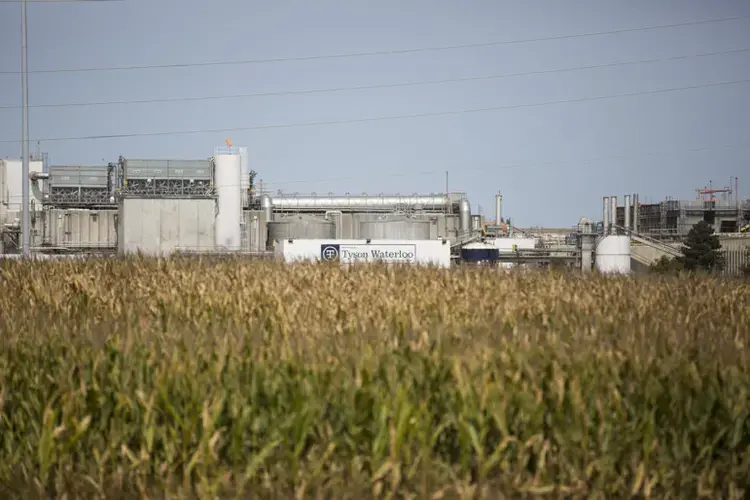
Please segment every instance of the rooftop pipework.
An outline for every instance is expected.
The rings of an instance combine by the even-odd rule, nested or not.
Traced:
[[[425,195],[414,194],[405,196],[397,195],[388,196],[384,195],[326,196],[270,196],[270,203],[276,210],[346,210],[350,211],[375,210],[393,211],[406,207],[420,208],[424,210],[446,210],[456,201],[454,197],[445,194]]]

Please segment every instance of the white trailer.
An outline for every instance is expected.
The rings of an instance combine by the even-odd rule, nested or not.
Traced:
[[[325,239],[299,239],[295,240],[282,240],[277,243],[275,249],[275,254],[287,262],[312,261],[332,261],[344,264],[378,262],[426,265],[430,264],[446,268],[450,268],[450,242],[446,240],[347,240]]]

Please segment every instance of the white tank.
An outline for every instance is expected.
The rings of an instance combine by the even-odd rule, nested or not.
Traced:
[[[218,148],[214,157],[215,165],[214,181],[218,197],[218,210],[215,223],[215,245],[219,250],[235,251],[241,249],[242,193],[241,189],[242,167],[242,161],[239,148]]]
[[[596,248],[595,266],[598,271],[604,273],[625,274],[629,274],[631,269],[631,260],[630,237],[621,235],[609,235],[600,239]]]

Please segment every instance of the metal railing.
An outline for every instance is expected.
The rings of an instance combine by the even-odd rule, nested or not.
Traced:
[[[648,236],[634,232],[632,229],[617,225],[613,226],[628,235],[634,240],[656,249],[662,252],[670,255],[676,257],[683,255],[681,251],[673,247]]]

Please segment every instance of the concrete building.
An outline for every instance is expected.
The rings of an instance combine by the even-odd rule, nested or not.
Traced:
[[[165,256],[177,250],[188,251],[209,252],[214,250],[215,209],[216,201],[212,198],[155,198],[123,197],[119,202],[117,245],[118,254],[122,255],[140,252],[147,255]]]

